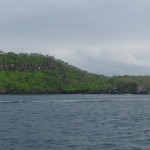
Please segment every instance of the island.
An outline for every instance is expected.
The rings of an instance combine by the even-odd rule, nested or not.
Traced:
[[[36,53],[29,53],[31,54],[23,53],[17,54],[13,52],[6,53],[0,50],[0,94],[129,94],[150,94],[150,76],[128,76],[130,75],[107,77],[109,76],[100,75],[87,72],[71,65],[59,59],[55,59],[53,56],[44,55]]]

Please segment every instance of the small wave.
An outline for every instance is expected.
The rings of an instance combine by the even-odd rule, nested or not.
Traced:
[[[27,101],[19,100],[21,101],[0,101],[0,103],[23,103]]]
[[[55,102],[106,102],[103,100],[58,100]]]
[[[102,102],[105,100],[46,100],[48,101],[40,100],[42,101],[38,100],[40,101],[32,101],[35,103],[43,103],[54,102],[59,103],[72,102]]]
[[[148,100],[150,99],[141,99],[143,100],[137,99],[110,99],[106,100],[102,99],[89,100],[83,99],[69,99],[71,100],[67,99],[69,100],[65,99],[67,100],[63,99],[65,100],[37,100],[32,102],[37,103],[52,103],[50,102],[55,103],[73,103],[82,102],[80,103],[84,102],[82,103],[86,102],[91,103],[98,102],[102,102],[100,103],[104,102],[106,103],[109,102],[120,102],[133,101],[137,101]]]
[[[49,102],[53,102],[53,100],[46,100],[48,101],[43,100],[39,101],[41,100],[37,101],[32,101],[35,103],[44,103]]]

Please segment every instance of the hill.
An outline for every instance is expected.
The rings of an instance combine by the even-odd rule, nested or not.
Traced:
[[[13,93],[11,94],[18,93],[84,93],[113,94],[132,93],[136,94],[145,93],[149,93],[150,89],[150,76],[122,76],[108,77],[101,75],[92,74],[70,65],[67,63],[55,58],[51,56],[45,56],[40,54],[34,53],[29,54],[23,53],[18,54],[11,52],[5,53],[1,51],[0,54],[0,93]]]

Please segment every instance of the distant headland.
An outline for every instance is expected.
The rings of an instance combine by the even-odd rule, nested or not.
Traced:
[[[7,53],[0,51],[0,94],[80,94],[78,93],[86,94],[128,94],[126,93],[135,94],[150,94],[150,76],[127,76],[129,75],[121,76],[117,76],[109,77],[86,72],[80,69],[70,65],[67,63],[48,55],[45,56],[37,53],[30,53],[32,54],[23,53],[17,54],[13,52],[9,52]]]

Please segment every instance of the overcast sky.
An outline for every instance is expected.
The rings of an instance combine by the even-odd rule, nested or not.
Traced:
[[[7,52],[12,51],[19,53],[23,52],[32,53],[39,53],[52,55],[75,66],[90,72],[111,76],[112,75],[150,75],[150,0],[0,0],[0,49]]]

